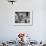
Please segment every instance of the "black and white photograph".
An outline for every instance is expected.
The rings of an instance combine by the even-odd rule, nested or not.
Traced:
[[[32,12],[31,12],[25,11],[27,12],[15,12],[15,25],[32,25]]]

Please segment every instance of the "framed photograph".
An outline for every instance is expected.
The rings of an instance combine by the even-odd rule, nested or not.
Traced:
[[[16,26],[31,26],[33,22],[33,18],[32,11],[31,12],[29,11],[18,11],[20,12],[16,11],[15,14],[15,21],[14,22]]]

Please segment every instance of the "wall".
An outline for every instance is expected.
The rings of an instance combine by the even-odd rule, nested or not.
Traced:
[[[0,0],[0,40],[9,40],[13,39],[14,40],[17,36],[18,32],[25,32],[30,34],[32,39],[35,40],[40,41],[41,40],[45,41],[43,40],[46,40],[46,35],[45,37],[46,33],[46,20],[45,22],[46,18],[46,12],[45,14],[46,10],[46,2],[45,4],[46,1],[44,0],[17,0],[16,3],[15,2],[13,6],[10,2],[7,2],[7,0]],[[29,11],[33,10],[33,25],[31,26],[15,26],[14,24],[14,20],[13,22],[14,18],[14,14],[15,16],[14,12],[17,10],[31,10]]]

